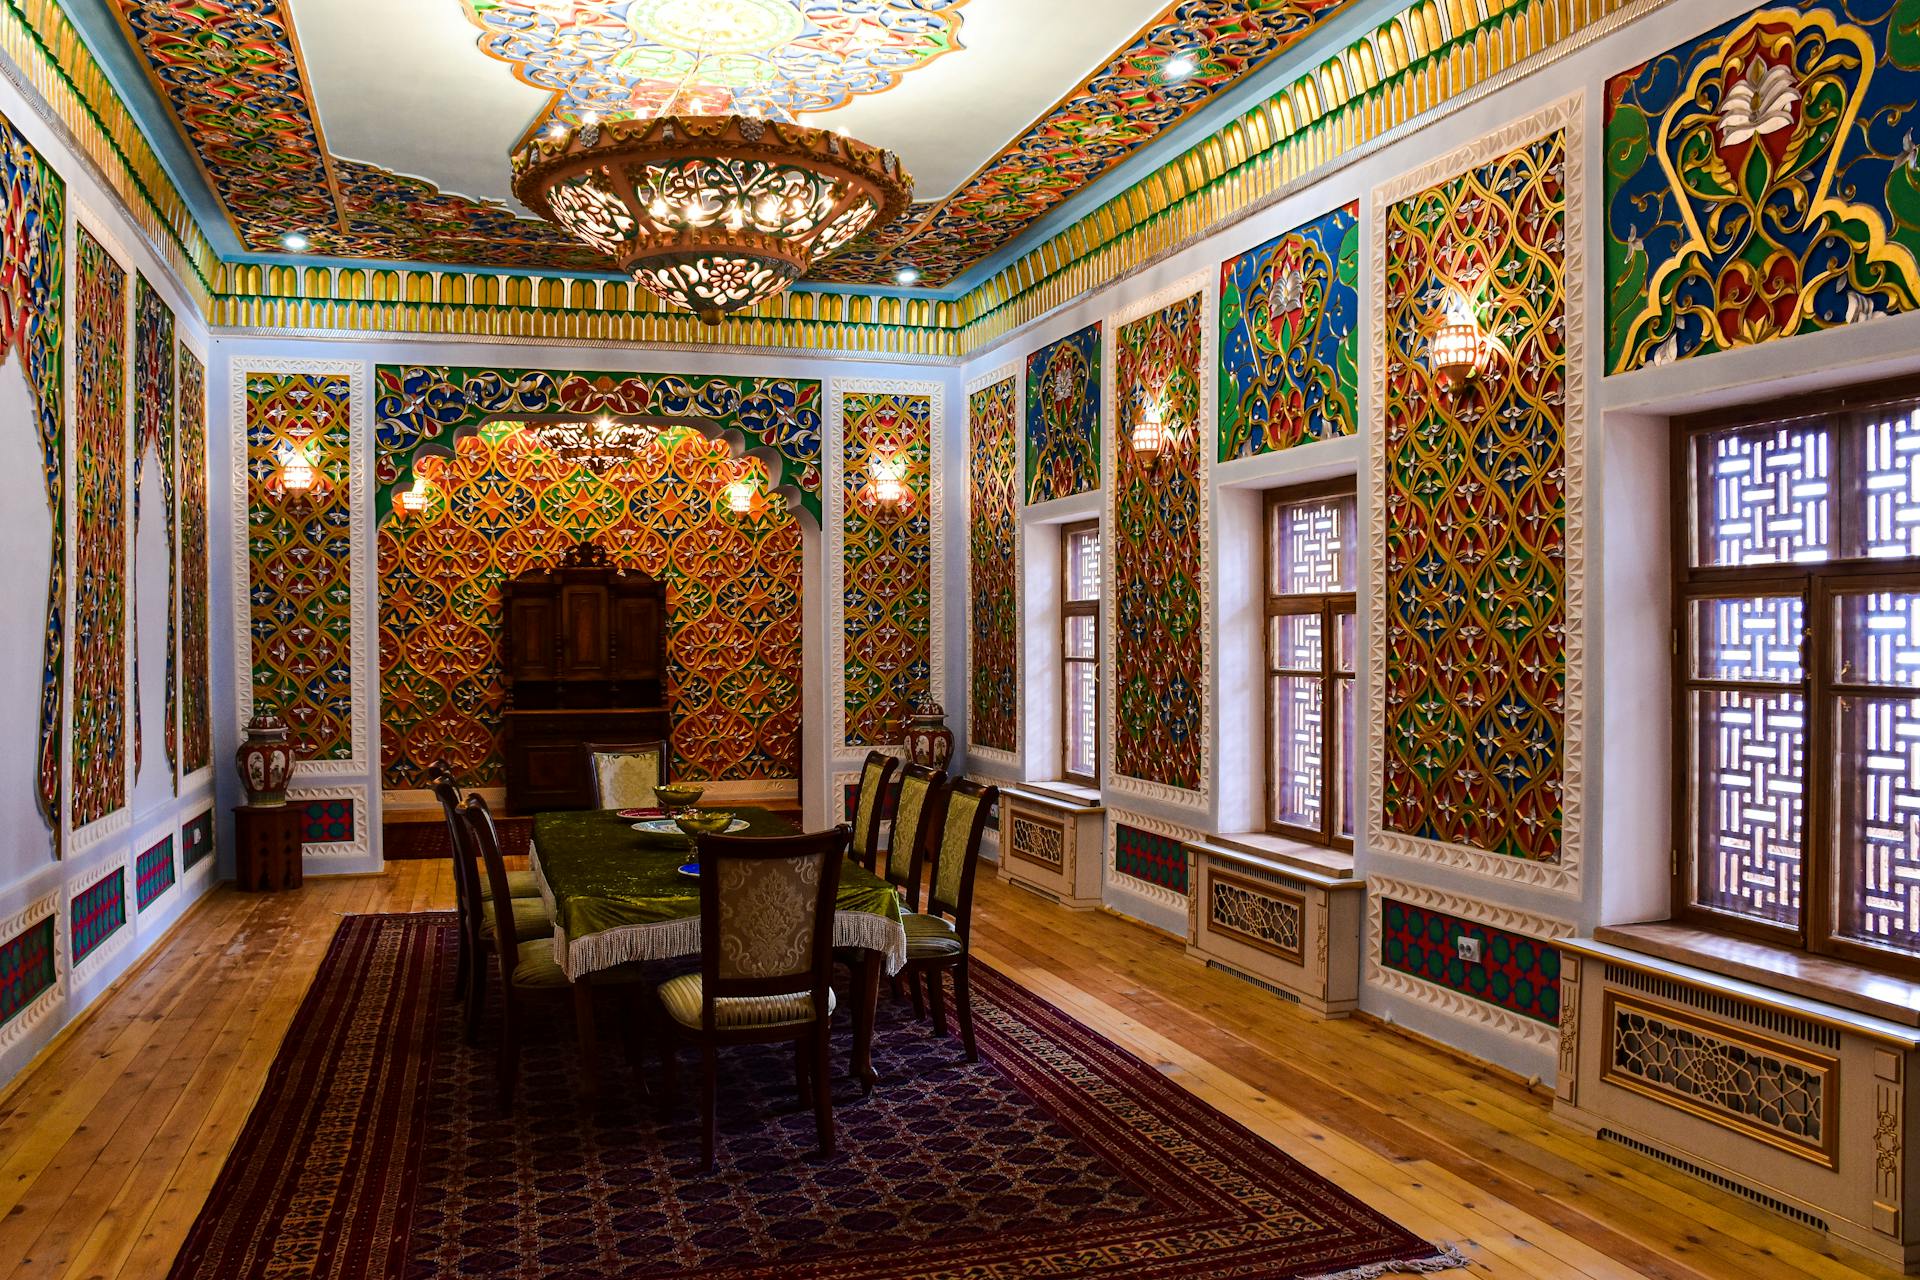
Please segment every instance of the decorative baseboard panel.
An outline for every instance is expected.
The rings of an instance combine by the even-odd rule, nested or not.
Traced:
[[[1188,951],[1194,956],[1241,973],[1298,1000],[1306,1008],[1327,1017],[1345,1016],[1357,1006],[1365,881],[1347,876],[1328,875],[1241,850],[1203,841],[1189,846],[1193,880],[1193,925]]]
[[[1105,839],[1106,811],[1098,805],[1075,804],[1025,789],[1003,788],[1000,803],[999,873],[1001,880],[1037,890],[1067,907],[1089,910],[1102,904],[1102,854]]]

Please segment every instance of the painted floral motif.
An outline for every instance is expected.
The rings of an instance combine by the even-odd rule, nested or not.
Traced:
[[[66,648],[66,597],[65,442],[63,341],[65,328],[65,186],[11,123],[0,116],[0,186],[5,192],[5,217],[0,222],[0,362],[17,354],[33,399],[34,427],[41,454],[51,533],[38,733],[37,798],[58,850],[61,823],[63,685]]]
[[[428,509],[414,516],[392,511],[378,533],[383,777],[388,788],[422,788],[430,764],[445,755],[464,786],[502,783],[501,583],[509,577],[559,563],[569,546],[592,539],[619,564],[664,579],[668,590],[668,700],[673,723],[674,775],[695,780],[796,777],[801,675],[801,556],[798,520],[762,497],[745,520],[727,510],[724,490],[745,471],[765,477],[759,459],[735,460],[728,445],[684,426],[668,428],[640,456],[601,475],[559,465],[518,422],[496,421],[459,440],[449,456],[419,462],[432,487]]]
[[[125,399],[129,293],[127,272],[83,225],[76,228],[75,329],[75,609],[72,825],[77,829],[122,809],[127,801],[127,708],[125,700],[128,608],[126,506],[128,427]]]
[[[245,374],[252,690],[256,709],[272,709],[289,725],[298,760],[345,760],[352,756],[352,525],[356,515],[350,507],[350,378],[343,374]],[[316,478],[304,509],[291,509],[281,487],[281,467],[294,448],[304,451]]]
[[[197,357],[183,345],[179,351],[179,581],[181,773],[189,775],[210,765],[212,757],[210,670],[208,481],[205,371]]]
[[[1619,372],[1839,326],[1920,307],[1920,143],[1913,113],[1920,102],[1920,0],[1802,0],[1748,14],[1607,82],[1608,368]]]
[[[1226,262],[1221,269],[1220,336],[1220,419],[1218,457],[1222,461],[1254,456],[1301,444],[1353,434],[1356,429],[1358,329],[1358,203],[1350,203]]]
[[[1117,449],[1112,507],[1110,564],[1114,597],[1114,773],[1195,792],[1204,788],[1206,736],[1204,604],[1200,588],[1207,571],[1202,503],[1206,480],[1201,411],[1203,298],[1197,293],[1115,330],[1116,433],[1125,441],[1145,414],[1159,413],[1169,440],[1150,472],[1129,446]]]
[[[1384,777],[1375,781],[1387,830],[1519,858],[1555,862],[1561,851],[1567,657],[1566,551],[1565,133],[1559,131],[1394,204],[1385,211],[1385,391],[1383,440],[1385,549]],[[1427,335],[1449,307],[1465,302],[1495,341],[1483,374],[1463,384],[1442,387],[1427,369]]]
[[[1016,380],[1010,376],[969,396],[969,541],[971,680],[969,695],[969,736],[973,746],[1000,751],[1016,751],[1018,742],[1020,629],[1017,610],[1018,472],[1019,413],[1016,403]]]
[[[175,318],[169,306],[143,275],[136,275],[134,360],[135,463],[132,490],[136,538],[142,517],[140,492],[149,453],[153,454],[159,470],[167,553],[167,650],[164,675],[165,753],[170,776],[178,759],[178,672],[176,668],[178,597],[175,395]],[[134,690],[134,768],[137,775],[142,766],[144,747],[141,719],[142,687],[139,666],[137,590],[133,614]]]
[[[801,505],[820,518],[821,396],[819,381],[801,379],[405,366],[379,366],[375,410],[375,474],[379,492],[376,513],[385,515],[394,485],[412,482],[407,465],[423,445],[451,448],[456,439],[491,421],[557,415],[643,415],[696,419],[741,432],[747,450],[770,449],[782,459],[782,473],[771,482],[797,488]]]
[[[744,114],[792,122],[797,113],[831,111],[857,96],[885,93],[905,75],[958,48],[964,0],[865,0],[856,6],[833,0],[739,0],[718,7],[709,0],[630,0],[557,6],[542,0],[464,0],[468,17],[482,32],[478,47],[490,57],[512,65],[516,80],[554,95],[533,128],[554,120],[577,125],[590,112],[603,116],[654,116],[669,108],[697,114]],[[705,19],[713,15],[739,23],[741,37],[731,49]]]
[[[1034,504],[1100,488],[1100,325],[1096,323],[1035,351],[1028,357],[1026,379],[1026,502]]]
[[[931,671],[931,613],[930,430],[932,403],[928,396],[904,393],[848,392],[843,401],[845,746],[894,745],[902,741],[911,705],[928,693]],[[903,463],[909,510],[896,519],[874,512],[866,490],[875,460]]]

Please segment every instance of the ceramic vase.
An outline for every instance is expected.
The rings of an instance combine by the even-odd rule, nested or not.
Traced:
[[[259,712],[252,717],[245,728],[246,738],[236,752],[236,764],[250,805],[257,807],[277,807],[286,804],[286,789],[294,761],[293,747],[289,742],[289,729],[278,717],[269,712]]]
[[[953,734],[946,724],[944,708],[929,697],[916,703],[909,718],[905,743],[910,760],[914,763],[936,769],[945,769],[952,756]]]

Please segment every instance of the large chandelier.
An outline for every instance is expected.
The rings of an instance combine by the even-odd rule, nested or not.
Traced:
[[[826,130],[750,116],[662,114],[653,118],[596,121],[544,131],[513,154],[514,193],[528,208],[614,260],[649,291],[711,323],[780,293],[822,259],[867,230],[901,215],[912,198],[912,181],[893,152]]]
[[[543,449],[557,461],[568,467],[581,467],[596,475],[603,475],[640,454],[659,436],[658,425],[615,419],[605,414],[592,419],[545,421],[527,424]]]

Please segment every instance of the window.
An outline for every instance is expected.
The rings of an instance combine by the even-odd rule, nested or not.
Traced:
[[[1267,760],[1266,817],[1269,832],[1340,848],[1352,848],[1354,820],[1352,792],[1356,630],[1355,581],[1356,506],[1351,484],[1271,491],[1265,500],[1265,617]]]
[[[1097,521],[1065,526],[1062,533],[1063,581],[1062,627],[1063,719],[1062,776],[1067,780],[1089,786],[1098,786],[1099,766],[1098,736],[1100,686],[1099,641],[1100,631],[1099,606],[1102,584],[1101,542]]]
[[[1675,620],[1676,760],[1682,763],[1676,800],[1675,914],[1683,919],[1859,962],[1920,973],[1920,419],[1911,383],[1896,400],[1886,387],[1828,394],[1824,403],[1769,406],[1765,415],[1716,414],[1683,421],[1676,437],[1677,547]]]

